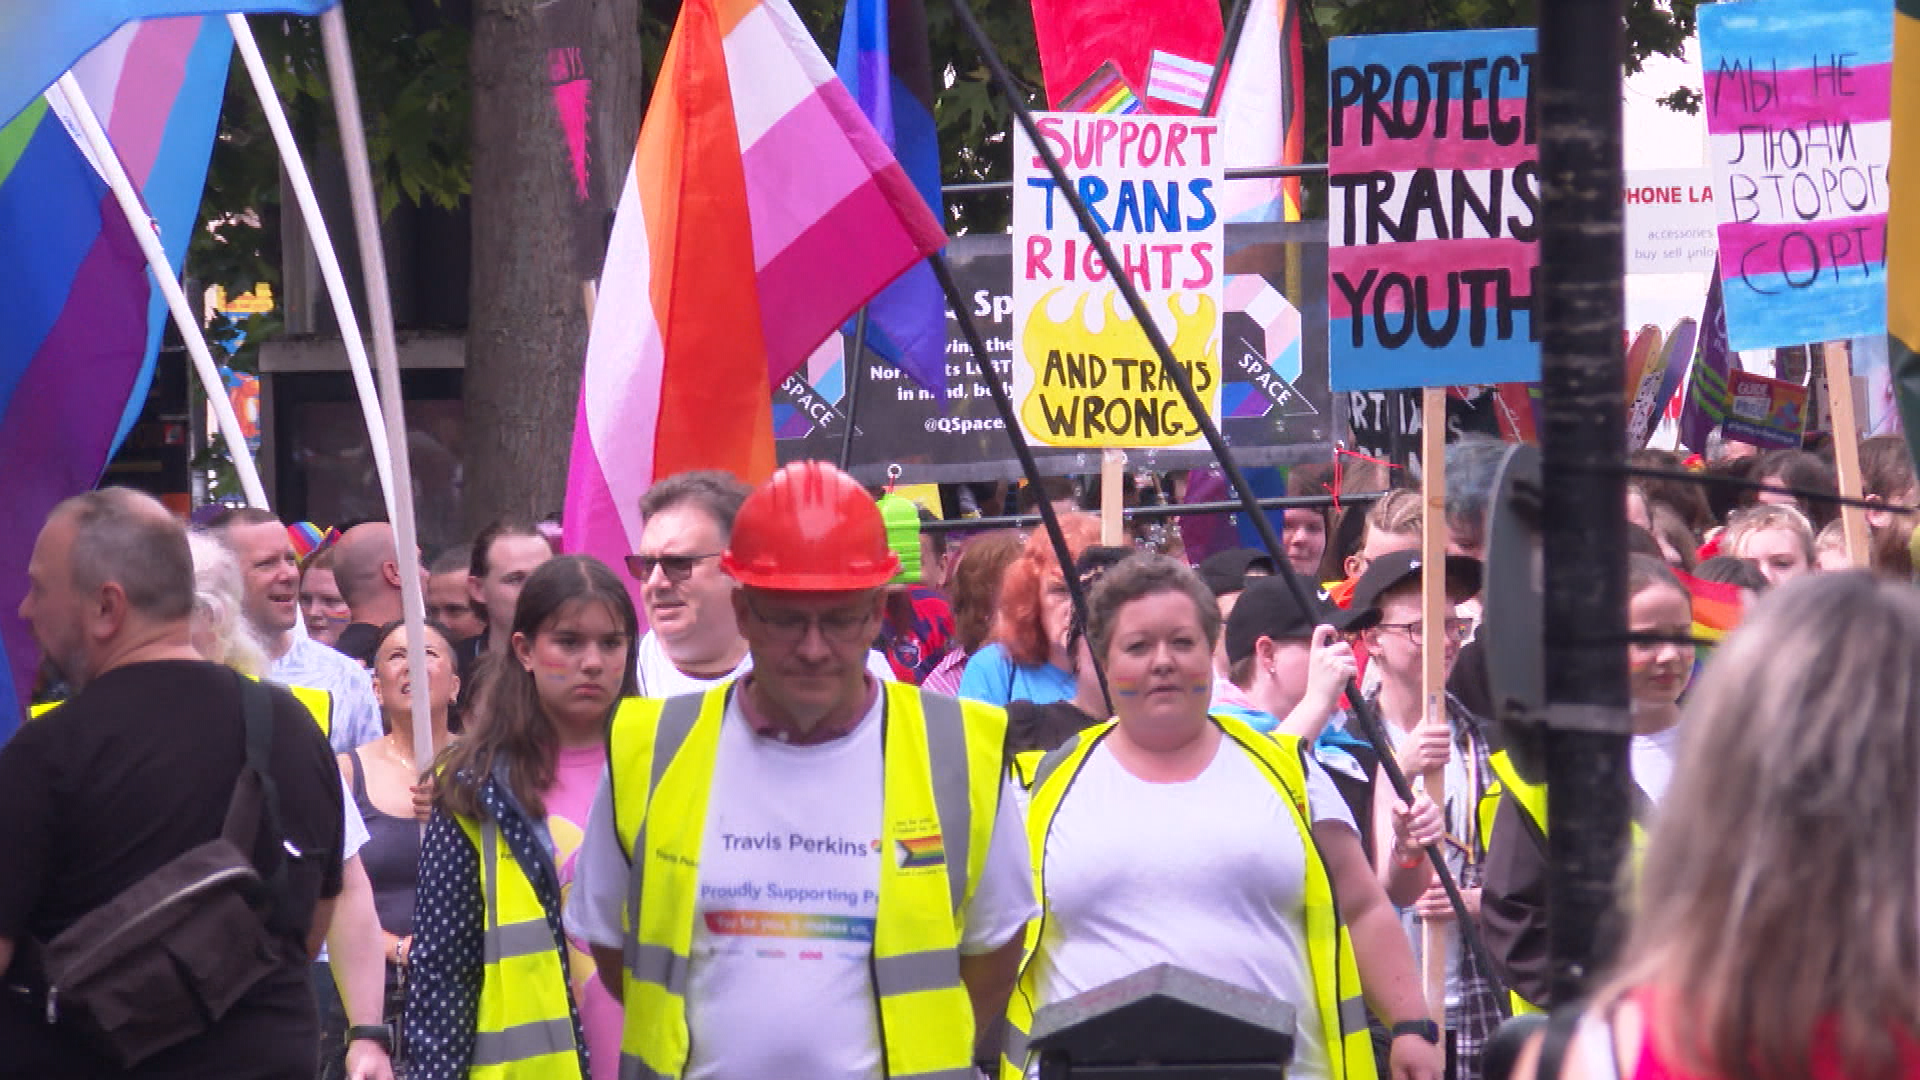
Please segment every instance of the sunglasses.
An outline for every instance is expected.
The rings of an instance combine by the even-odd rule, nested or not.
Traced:
[[[630,575],[637,581],[644,582],[650,579],[657,566],[670,583],[685,582],[691,575],[697,564],[703,560],[718,557],[720,552],[691,554],[667,554],[657,555],[629,554],[624,558]]]

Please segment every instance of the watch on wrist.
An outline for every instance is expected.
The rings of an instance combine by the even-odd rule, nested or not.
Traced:
[[[1395,1038],[1409,1035],[1416,1036],[1436,1046],[1441,1042],[1442,1034],[1440,1025],[1430,1017],[1396,1023],[1391,1027],[1391,1035]]]
[[[348,1028],[345,1034],[345,1041],[349,1043],[361,1040],[375,1041],[386,1052],[391,1053],[393,1041],[392,1030],[388,1024],[377,1024],[375,1025],[356,1025]]]

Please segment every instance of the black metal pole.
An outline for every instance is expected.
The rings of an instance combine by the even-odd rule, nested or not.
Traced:
[[[1299,178],[1327,175],[1327,166],[1323,163],[1305,163],[1307,164],[1266,166],[1225,169],[1224,173],[1227,180],[1250,179]],[[962,196],[1011,193],[1012,181],[979,181],[946,184],[941,188],[944,196]]]
[[[1558,1005],[1576,1000],[1588,978],[1605,960],[1603,936],[1630,830],[1629,699],[1624,645],[1582,643],[1573,639],[1623,641],[1626,631],[1624,475],[1623,353],[1622,140],[1623,0],[1556,0],[1539,5],[1538,56],[1533,71],[1542,181],[1540,288],[1533,307],[1541,326],[1544,608],[1549,877],[1547,893],[1553,1000]]]
[[[1242,513],[1245,507],[1238,500],[1128,507],[1123,510],[1123,518],[1130,521],[1201,515]],[[1257,500],[1261,509],[1321,508],[1343,502],[1355,505],[1369,505],[1385,496],[1385,491],[1338,495],[1270,497]],[[1018,514],[986,518],[959,518],[922,523],[922,532],[971,531],[1010,527],[1024,527],[1039,523],[1039,514]]]
[[[856,416],[859,390],[863,381],[865,342],[868,323],[868,308],[863,305],[857,314],[850,345],[843,363],[845,388],[842,411],[845,419],[845,427],[838,465],[843,471],[850,468],[856,429]]]
[[[943,252],[929,256],[929,262],[944,294],[949,309],[955,316],[967,341],[975,367],[988,389],[1016,455],[1030,483],[1041,497],[1035,500],[1039,518],[1049,537],[1081,625],[1087,625],[1089,612],[1085,595],[1074,570],[1075,562],[1051,501],[1038,490],[1041,477],[1037,462],[1023,434],[1008,392],[992,365],[965,298],[953,278]],[[1089,650],[1104,700],[1110,704],[1112,700],[1102,661]]]
[[[1230,61],[1242,35],[1250,0],[1234,0],[1225,29],[1222,44],[1215,63],[1200,113],[1208,118],[1215,115]]]
[[[951,0],[956,19],[974,43],[993,80],[1035,152],[1043,159],[1059,193],[1072,209],[1084,235],[1097,254],[1154,351],[1166,376],[1172,379],[1258,533],[1280,576],[1305,610],[1314,610],[1315,592],[1302,582],[1285,558],[1280,540],[1198,395],[1184,367],[1177,363],[1165,338],[1061,164],[1040,133],[1011,76],[965,0]],[[1365,738],[1373,745],[1385,775],[1399,798],[1410,805],[1414,798],[1410,784],[1394,758],[1393,744],[1378,713],[1361,693],[1356,679],[1348,679],[1347,700]],[[1449,898],[1463,944],[1474,953],[1483,971],[1494,971],[1475,922],[1446,863],[1440,844],[1425,849],[1438,879]],[[1013,434],[1015,418],[1009,401],[1003,414]],[[949,304],[958,304],[957,290],[949,289]]]

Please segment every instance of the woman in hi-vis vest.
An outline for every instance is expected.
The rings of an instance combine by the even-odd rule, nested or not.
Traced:
[[[1011,1003],[1006,1078],[1013,1080],[1027,1067],[1025,1040],[1035,1011],[1164,962],[1285,1001],[1295,1008],[1295,1053],[1287,1075],[1305,1080],[1372,1080],[1375,1072],[1365,1004],[1391,1026],[1393,1080],[1439,1080],[1444,1061],[1405,936],[1361,848],[1357,830],[1339,793],[1298,737],[1260,734],[1240,720],[1210,713],[1213,650],[1222,625],[1214,597],[1192,570],[1163,556],[1134,555],[1106,572],[1089,599],[1088,646],[1104,664],[1116,719],[1082,732],[1048,756],[1037,769],[1027,821],[1037,889],[1045,911]]]
[[[436,806],[423,841],[409,970],[406,1034],[410,1080],[610,1080],[617,1075],[622,1011],[596,977],[590,956],[564,933],[560,914],[589,808],[605,770],[608,720],[621,698],[635,693],[631,654],[638,631],[636,611],[623,585],[604,564],[585,556],[552,558],[527,578],[514,614],[510,649],[484,678],[464,733],[439,762]]]

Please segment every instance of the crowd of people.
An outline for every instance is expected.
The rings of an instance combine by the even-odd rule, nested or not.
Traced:
[[[1494,1031],[1511,1015],[1558,1007],[1550,969],[1546,790],[1508,755],[1495,726],[1477,598],[1489,578],[1528,569],[1487,563],[1484,489],[1448,492],[1444,565],[1423,565],[1421,497],[1381,463],[1289,470],[1287,491],[1335,498],[1280,514],[1283,567],[1202,517],[1109,547],[1070,483],[1025,489],[1057,510],[1071,566],[1043,529],[911,529],[926,514],[821,463],[797,462],[753,490],[724,473],[682,473],[651,488],[624,579],[532,522],[498,521],[455,550],[404,556],[386,522],[355,523],[298,556],[299,530],[260,509],[226,509],[189,528],[147,497],[111,487],[63,503],[38,538],[23,610],[47,661],[34,713],[0,752],[0,1076],[476,1078],[1022,1077],[1038,1010],[1164,962],[1290,1003],[1296,1011],[1292,1075],[1315,1080],[1480,1080]],[[1920,1076],[1920,697],[1910,693],[1920,600],[1908,584],[1920,483],[1898,438],[1863,444],[1872,565],[1848,574],[1831,463],[1816,453],[1717,445],[1704,462],[1645,452],[1625,501],[1635,858],[1624,957],[1580,1025],[1568,1074],[1645,1061],[1703,1076]],[[247,911],[272,935],[271,970],[234,991],[218,958],[169,954],[168,913],[131,927],[127,944],[173,956],[166,981],[83,986],[59,943],[78,920],[221,833],[237,783],[255,773],[267,793]],[[1697,651],[1696,602],[1731,590],[1745,616],[1724,648]],[[144,1001],[173,993],[200,1002],[196,1021],[126,1045]],[[417,576],[428,600],[423,671],[410,667],[402,583]],[[248,708],[255,681],[271,689],[270,753],[257,760]],[[1826,902],[1858,925],[1810,942],[1804,905]],[[1405,803],[1384,779],[1382,755],[1437,783]],[[1420,617],[1424,575],[1442,574],[1451,614],[1432,628]],[[1421,688],[1427,650],[1441,650],[1451,693],[1434,709]],[[1422,992],[1426,948],[1445,948],[1443,1016]],[[1464,928],[1426,853],[1437,844],[1472,924]],[[1385,746],[1358,728],[1351,685],[1385,723]],[[417,759],[414,694],[427,695],[432,760]],[[1499,444],[1456,443],[1467,484]],[[1167,486],[1198,493],[1217,480],[1196,472]]]

